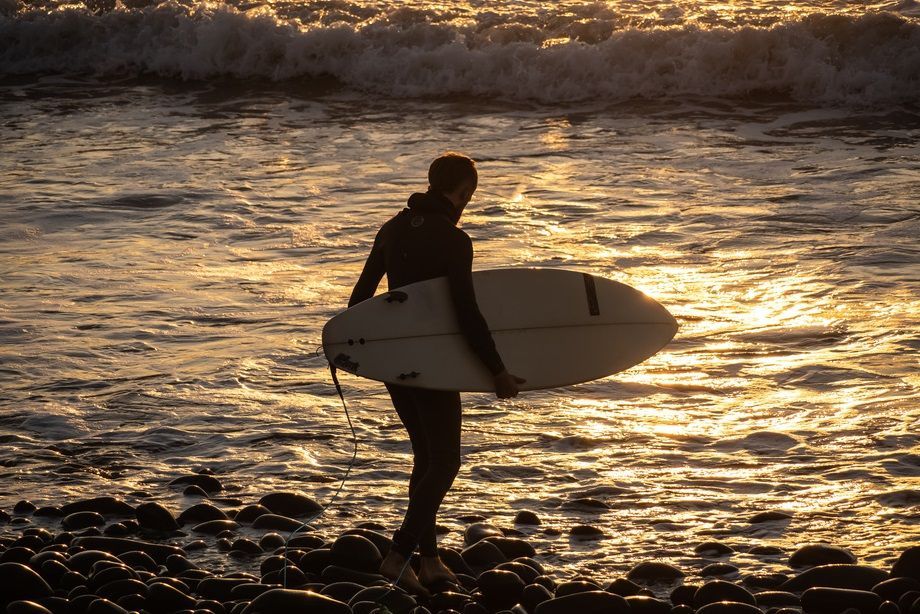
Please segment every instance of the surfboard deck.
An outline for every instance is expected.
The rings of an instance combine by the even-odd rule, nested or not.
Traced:
[[[576,271],[544,268],[516,268],[475,271],[472,276],[478,305],[490,329],[498,351],[509,372],[526,379],[520,390],[535,390],[570,385],[609,376],[640,363],[663,348],[677,332],[677,322],[663,306],[636,289],[616,281]],[[462,337],[449,295],[446,277],[406,285],[364,301],[331,318],[323,328],[322,340],[326,358],[339,369],[373,380],[429,389],[476,392],[494,390],[493,378]]]

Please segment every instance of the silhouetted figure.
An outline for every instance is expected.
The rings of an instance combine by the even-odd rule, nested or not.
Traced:
[[[473,248],[470,237],[456,225],[477,187],[478,176],[473,159],[456,153],[447,153],[433,161],[428,172],[429,188],[427,192],[413,194],[408,201],[408,206],[384,224],[377,234],[370,254],[349,301],[349,307],[372,297],[382,277],[386,274],[389,289],[437,277],[447,277],[451,297],[462,333],[475,353],[493,375],[498,398],[509,398],[518,395],[518,383],[525,381],[508,373],[497,351],[489,329],[477,306],[472,279]],[[435,529],[436,513],[460,468],[461,411],[460,394],[456,392],[430,390],[387,384],[392,402],[410,437],[414,460],[409,486],[409,504],[401,527],[394,533],[393,546],[381,566],[382,575],[395,579],[417,546],[422,560],[419,575],[407,566],[400,582],[412,592],[426,592],[422,584],[458,580],[438,557]]]

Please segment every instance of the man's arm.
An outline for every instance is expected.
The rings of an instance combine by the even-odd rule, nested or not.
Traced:
[[[473,254],[472,243],[468,236],[463,234],[452,251],[448,268],[448,279],[451,298],[455,309],[462,334],[474,352],[495,377],[506,371],[505,367],[495,347],[494,341],[476,301],[472,278],[472,266]]]
[[[348,304],[348,308],[373,296],[379,283],[385,272],[385,260],[380,233],[378,232],[370,253],[366,261],[362,272],[352,291]]]

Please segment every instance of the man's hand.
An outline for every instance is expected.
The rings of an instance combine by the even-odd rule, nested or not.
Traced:
[[[502,372],[494,376],[495,389],[496,395],[499,399],[504,399],[518,396],[519,390],[518,385],[526,382],[526,380],[513,375],[503,370]]]

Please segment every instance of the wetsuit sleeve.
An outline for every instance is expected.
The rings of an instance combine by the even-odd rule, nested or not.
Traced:
[[[353,289],[347,306],[350,307],[372,297],[385,272],[385,259],[381,236],[381,232],[378,232],[370,253],[366,261],[361,274]]]
[[[461,332],[472,349],[494,376],[506,369],[495,347],[494,341],[485,320],[480,311],[476,301],[472,278],[472,264],[473,256],[472,241],[464,233],[450,256],[448,266],[448,279],[451,298],[455,308]]]

